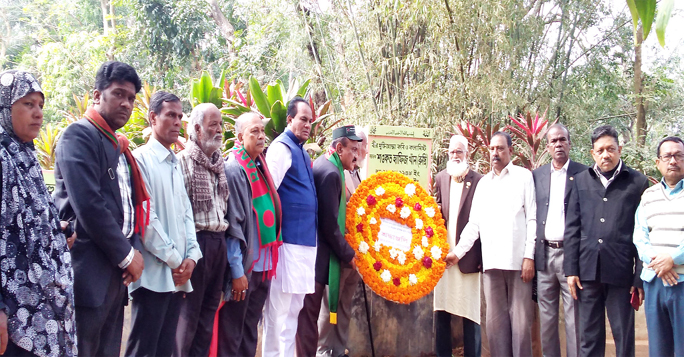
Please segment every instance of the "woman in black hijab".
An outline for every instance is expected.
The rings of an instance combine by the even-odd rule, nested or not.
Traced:
[[[0,301],[0,352],[12,356],[77,356],[73,288],[73,273],[70,254],[53,201],[47,190],[33,146],[33,140],[38,136],[43,120],[42,110],[44,98],[40,85],[30,73],[13,70],[0,73],[0,194],[2,198],[0,220],[0,266],[1,278]]]

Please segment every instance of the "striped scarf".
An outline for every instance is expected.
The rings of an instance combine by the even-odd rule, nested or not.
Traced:
[[[89,107],[85,114],[86,119],[98,129],[112,144],[119,152],[123,153],[129,165],[131,178],[131,184],[134,194],[135,222],[135,233],[140,233],[141,239],[144,240],[145,227],[149,224],[150,218],[149,214],[150,210],[150,196],[146,189],[144,181],[138,165],[129,148],[129,141],[124,135],[115,133],[101,115],[94,109],[94,108]]]

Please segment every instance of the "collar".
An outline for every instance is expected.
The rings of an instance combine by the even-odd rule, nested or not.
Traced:
[[[496,174],[492,168],[491,172],[492,178],[501,177],[502,177],[506,174],[510,173],[510,167],[514,166],[513,164],[513,160],[511,160],[508,165],[504,167],[499,175],[496,175]]]
[[[620,172],[623,171],[623,162],[620,158],[617,168],[614,173],[612,177],[608,180],[609,182],[615,179]],[[598,165],[594,164],[592,168],[593,168],[594,173],[599,177],[604,177],[599,170]]]
[[[166,148],[156,139],[152,135],[148,141],[148,145],[150,145],[150,149],[160,164],[162,161],[169,160],[174,163],[177,161],[176,155],[169,149]]]
[[[300,147],[302,147],[304,143],[300,142],[300,141],[295,135],[289,128],[286,128],[285,130],[285,134],[295,143]]]
[[[674,194],[683,190],[684,188],[684,179],[680,180],[675,186],[674,188],[670,188],[667,184],[663,178],[660,182],[663,186],[666,193],[670,194]]]
[[[568,159],[561,169],[557,170],[554,167],[552,162],[550,165],[550,169],[551,173],[557,172],[566,173],[567,173],[569,167],[570,159]]]

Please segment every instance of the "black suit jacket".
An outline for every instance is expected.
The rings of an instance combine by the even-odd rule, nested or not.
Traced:
[[[625,287],[633,286],[642,287],[642,282],[639,276],[642,268],[633,239],[635,212],[640,202],[642,193],[650,186],[646,176],[630,168],[623,162],[622,167],[612,183],[606,189],[592,167],[578,173],[575,177],[566,215],[564,262],[564,269],[566,276],[579,276],[581,281],[595,281]]]
[[[536,270],[541,271],[545,270],[546,262],[546,250],[544,245],[545,235],[545,226],[548,213],[548,209],[550,192],[551,162],[538,168],[532,172],[535,185],[535,189],[537,209],[537,224],[535,254],[535,264]],[[578,173],[588,168],[587,166],[573,161],[569,161],[566,178],[564,198],[565,213],[567,209],[573,186],[574,176]]]
[[[356,253],[347,242],[341,232],[337,221],[339,212],[340,198],[343,190],[342,181],[339,169],[323,155],[314,161],[313,168],[313,173],[318,202],[318,231],[317,254],[315,268],[315,281],[324,284],[328,284],[329,264],[330,255],[334,254],[339,258],[340,262],[350,263]],[[348,226],[348,230],[354,228]]]
[[[123,208],[116,170],[120,153],[105,136],[98,131],[87,119],[82,119],[66,128],[60,139],[56,149],[55,176],[56,187],[53,196],[61,220],[74,220],[77,238],[71,250],[74,275],[74,288],[75,302],[76,306],[97,307],[103,304],[111,279],[121,279],[122,271],[117,265],[130,253],[132,243],[140,249],[139,237],[134,234],[130,242],[122,234],[123,218]]]
[[[459,205],[459,209],[456,227],[456,244],[458,244],[462,232],[469,220],[474,193],[479,181],[484,176],[470,169],[464,179],[464,184]],[[435,197],[438,204],[441,208],[441,212],[447,229],[450,211],[450,193],[451,177],[444,169],[435,176]],[[458,265],[462,273],[475,273],[482,270],[482,264],[481,241],[477,239],[470,250],[459,260]]]

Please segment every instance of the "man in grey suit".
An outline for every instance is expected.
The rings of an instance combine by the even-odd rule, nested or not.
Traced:
[[[563,268],[564,251],[563,246],[563,239],[565,227],[565,212],[573,185],[574,176],[581,171],[586,170],[586,166],[570,160],[569,155],[571,146],[570,135],[566,127],[561,124],[554,124],[549,129],[546,136],[548,151],[553,161],[532,171],[535,185],[537,208],[537,228],[535,256],[535,266],[537,271],[538,297],[542,350],[544,356],[561,356],[558,322],[560,296],[562,296],[564,309],[567,357],[577,357],[579,347],[578,310],[569,289]]]

